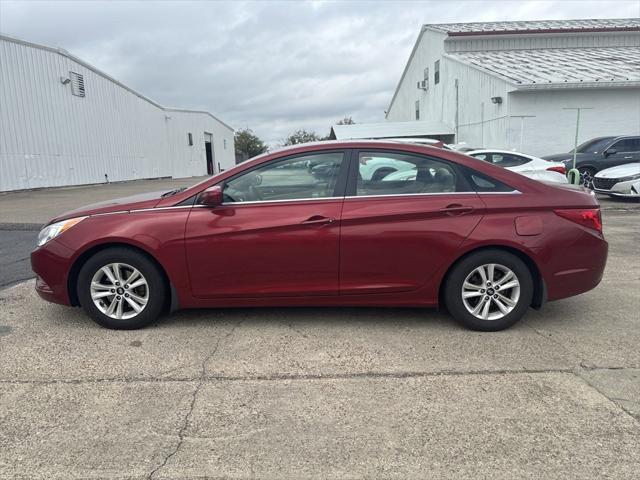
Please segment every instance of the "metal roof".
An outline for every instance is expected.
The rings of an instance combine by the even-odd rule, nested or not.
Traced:
[[[460,52],[448,54],[446,56],[499,77],[513,84],[527,88],[552,88],[576,86],[608,87],[633,86],[640,86],[640,47],[586,47],[582,48],[559,48]]]
[[[449,135],[454,134],[454,130],[442,123],[429,121],[412,121],[408,122],[391,122],[345,125],[333,125],[332,130],[337,140],[352,139],[379,139],[399,137],[415,137],[431,135]]]
[[[426,24],[425,28],[447,33],[451,36],[476,35],[515,34],[550,33],[590,32],[611,31],[640,31],[640,18],[628,18],[624,19],[592,19],[558,20],[512,21],[435,24]]]
[[[188,113],[195,113],[206,114],[229,129],[234,131],[234,128],[230,126],[209,112],[208,111],[176,108],[165,107],[153,100],[119,81],[103,71],[70,53],[66,50],[61,48],[52,47],[40,44],[19,39],[15,37],[0,33],[0,41],[6,41],[58,54],[71,60],[77,63],[128,91],[134,95],[160,109],[168,111],[176,111]]]

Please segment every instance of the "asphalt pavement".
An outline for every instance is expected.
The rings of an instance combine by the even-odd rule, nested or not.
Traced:
[[[0,224],[0,289],[10,286],[33,277],[30,264],[30,254],[35,246],[38,232],[40,225],[32,225],[16,224],[12,225],[4,224]]]

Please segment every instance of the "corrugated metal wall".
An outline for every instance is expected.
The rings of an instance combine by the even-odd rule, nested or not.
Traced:
[[[117,181],[168,176],[189,176],[206,174],[203,137],[205,131],[212,133],[222,145],[224,139],[231,148],[220,152],[219,160],[229,167],[234,164],[233,145],[233,130],[205,113],[168,111],[112,80],[84,63],[75,60],[65,53],[0,37],[0,191],[56,186],[103,183],[107,174],[109,181]],[[70,84],[63,85],[60,78],[68,78],[70,71],[84,75],[86,97],[72,96]],[[194,147],[187,146],[187,131],[179,131],[186,126],[170,117],[191,117],[188,128],[193,129]],[[196,149],[201,156],[197,162]]]

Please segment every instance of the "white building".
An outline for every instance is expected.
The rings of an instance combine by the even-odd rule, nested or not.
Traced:
[[[533,21],[424,25],[419,35],[386,114],[389,122],[426,121],[447,126],[451,137],[470,146],[515,149],[532,154],[543,155],[567,151],[573,146],[577,112],[570,108],[589,107],[581,113],[579,142],[598,136],[640,133],[640,19],[609,19],[601,20]]]
[[[30,43],[0,35],[0,191],[98,183],[160,177],[187,177],[215,173],[235,165],[233,129],[208,112],[166,108],[119,82],[103,72],[63,50]]]

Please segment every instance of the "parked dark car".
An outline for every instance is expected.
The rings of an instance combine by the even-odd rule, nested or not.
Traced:
[[[531,306],[537,308],[550,301],[577,295],[595,287],[601,280],[607,256],[599,206],[594,196],[576,185],[551,186],[466,155],[439,148],[398,142],[353,141],[306,144],[259,156],[183,191],[159,192],[92,205],[57,216],[45,225],[31,258],[38,293],[46,300],[67,305],[81,305],[96,322],[108,328],[135,329],[152,323],[168,308],[322,306],[433,307],[444,304],[455,319],[476,330],[501,330],[517,322]],[[399,181],[377,180],[362,174],[371,158],[407,163],[417,171],[415,177]],[[325,163],[324,174],[316,176],[303,168],[288,169],[298,164],[309,165],[318,172]]]
[[[580,173],[581,183],[587,187],[593,189],[593,179],[596,173],[602,170],[627,163],[640,162],[640,136],[609,136],[595,138],[587,141],[577,147],[576,166]],[[563,162],[568,170],[572,168],[573,156],[573,150],[567,153],[544,156],[542,158],[550,161]]]

